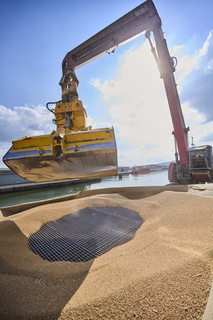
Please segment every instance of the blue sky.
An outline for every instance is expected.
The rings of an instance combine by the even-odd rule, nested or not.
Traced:
[[[46,102],[59,100],[62,93],[58,84],[61,77],[61,62],[66,53],[141,3],[137,0],[110,0],[106,1],[94,0],[81,0],[77,1],[67,0],[30,0],[2,0],[0,4],[0,38],[1,44],[0,63],[0,160],[11,145],[11,141],[27,135],[47,134],[53,130],[52,115],[45,108]],[[76,71],[79,81],[79,97],[83,102],[88,114],[88,124],[97,127],[114,126],[117,140],[119,165],[139,165],[173,160],[174,154],[173,130],[163,84],[148,45],[143,35],[117,49],[114,54],[105,55]],[[212,21],[213,1],[183,0],[176,1],[166,0],[154,0],[155,5],[162,20],[162,27],[166,37],[171,56],[177,56],[178,63],[175,75],[186,124],[190,127],[189,142],[193,136],[196,145],[213,144],[213,92],[212,88],[213,78],[213,25]],[[0,161],[0,168],[5,165]]]

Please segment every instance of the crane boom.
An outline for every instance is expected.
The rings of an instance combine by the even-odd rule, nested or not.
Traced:
[[[129,41],[133,38],[139,35],[143,32],[150,29],[152,30],[157,25],[161,26],[161,20],[154,5],[152,1],[148,0],[143,3],[96,34],[72,50],[67,53],[63,60],[62,65],[62,71],[64,75],[66,67],[76,69],[88,63],[92,60],[104,54],[113,50],[117,47]]]

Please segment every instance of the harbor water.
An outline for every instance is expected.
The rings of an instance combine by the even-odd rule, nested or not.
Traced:
[[[75,194],[80,191],[96,189],[105,188],[127,187],[142,186],[161,186],[165,185],[169,183],[168,178],[168,173],[166,169],[162,171],[154,171],[147,174],[126,174],[115,176],[102,178],[101,180],[95,181],[97,180],[92,181],[90,180],[87,182],[81,182],[73,184],[72,183],[64,185],[63,184],[46,188],[37,189],[33,190],[28,190],[18,191],[0,194],[0,208],[3,207],[12,206],[32,202],[51,199],[64,196]]]

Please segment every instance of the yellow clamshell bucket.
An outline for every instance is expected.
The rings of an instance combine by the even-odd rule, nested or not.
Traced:
[[[56,130],[50,134],[31,137],[25,137],[12,142],[12,146],[3,158],[4,163],[13,171],[20,176],[32,182],[45,182],[76,179],[83,179],[116,175],[117,173],[117,152],[114,132],[113,128],[94,129],[85,126],[85,121],[86,113],[81,101],[78,99],[77,86],[77,82],[74,71],[67,73],[63,80],[62,87],[62,100],[55,103],[55,109],[49,109],[49,102],[47,105],[48,110],[55,114],[55,118],[53,121],[56,125]]]

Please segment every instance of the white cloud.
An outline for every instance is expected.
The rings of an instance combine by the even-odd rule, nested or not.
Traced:
[[[181,46],[176,46],[172,48],[171,47],[170,53],[171,57],[175,57],[177,59],[177,63],[175,75],[176,81],[178,84],[179,93],[183,92],[182,91],[182,87],[184,84],[184,80],[187,75],[191,73],[194,68],[198,65],[199,61],[200,53],[196,55],[196,54],[192,56],[188,54],[185,54],[184,49],[185,51],[185,47],[183,45]]]
[[[0,105],[0,160],[3,156],[11,146],[11,142],[21,137],[28,136],[42,135],[43,134],[51,133],[55,126],[52,122],[53,114],[48,111],[45,107],[41,105],[35,106],[31,105],[27,106],[16,107],[12,110],[4,106]],[[4,166],[2,162],[0,162],[0,167]]]
[[[188,75],[185,79],[184,85],[182,93],[182,100],[184,103],[187,102],[190,108],[196,109],[197,111],[205,116],[205,121],[213,121],[213,89],[212,91],[213,76],[213,31],[211,31],[207,39],[202,47],[199,51],[197,55],[197,59],[198,63]]]
[[[169,109],[164,90],[163,82],[160,78],[159,72],[156,65],[148,44],[144,43],[141,48],[134,50],[130,50],[125,54],[121,67],[118,71],[116,79],[103,81],[96,79],[91,82],[102,94],[104,99],[108,105],[108,109],[113,122],[116,132],[119,160],[119,164],[139,164],[155,162],[156,158],[166,161],[166,155],[165,151],[169,149],[167,157],[173,158],[173,152],[171,145],[173,148],[172,126],[169,113]],[[162,152],[162,157],[159,151],[159,147]]]
[[[183,104],[185,122],[189,124],[190,124],[189,139],[189,145],[191,145],[192,139],[193,136],[193,141],[195,145],[203,145],[208,144],[213,145],[213,136],[211,140],[209,140],[209,136],[212,132],[213,124],[213,122],[206,122],[205,116],[204,115],[200,113],[195,109],[190,108],[189,104]]]
[[[51,120],[53,116],[45,107],[40,105],[36,106],[31,105],[29,106],[24,106],[16,107],[12,110],[1,105],[0,106],[0,140],[6,142],[17,139],[24,136],[40,135],[51,132],[53,130],[54,126]]]

